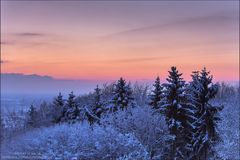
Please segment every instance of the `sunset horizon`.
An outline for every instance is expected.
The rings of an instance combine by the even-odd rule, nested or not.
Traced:
[[[182,160],[240,160],[240,125],[239,34],[239,0],[177,0],[116,0],[32,0],[1,0],[1,65],[0,84],[1,88],[0,117],[0,159],[63,160]]]
[[[214,81],[239,81],[239,75],[239,29],[238,22],[239,18],[237,1],[229,1],[211,2],[173,2],[158,1],[146,2],[93,2],[79,1],[64,2],[52,2],[43,1],[25,2],[1,1],[2,8],[1,13],[2,17],[1,34],[1,73],[16,73],[45,75],[60,79],[70,79],[115,80],[122,76],[128,80],[149,79],[153,79],[157,76],[165,79],[171,66],[177,66],[179,70],[187,81],[189,81],[191,72],[206,67],[214,76]]]

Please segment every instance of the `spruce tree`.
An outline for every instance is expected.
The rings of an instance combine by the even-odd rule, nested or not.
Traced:
[[[152,90],[152,94],[150,96],[150,101],[149,105],[151,105],[153,109],[158,109],[159,103],[161,101],[162,97],[162,87],[160,83],[160,79],[159,76],[158,76],[155,81],[154,86],[153,84],[154,89]]]
[[[104,111],[103,102],[102,104],[101,97],[101,90],[98,86],[98,84],[96,88],[95,87],[94,99],[93,110],[93,114],[95,115],[100,119],[102,114]]]
[[[90,109],[86,106],[84,106],[84,111],[83,109],[84,113],[82,113],[86,116],[88,123],[89,121],[90,127],[97,119],[97,118],[93,113],[93,111],[89,110]]]
[[[36,108],[32,105],[31,105],[28,112],[26,113],[28,114],[27,123],[30,127],[37,127],[38,121],[38,114]]]
[[[169,142],[169,148],[167,153],[169,153],[163,158],[172,160],[173,159],[184,159],[188,157],[189,151],[189,144],[191,141],[191,134],[192,126],[191,124],[193,111],[191,107],[187,102],[187,99],[185,93],[185,82],[181,76],[182,76],[175,67],[171,67],[171,71],[169,71],[169,75],[167,79],[167,83],[162,85],[165,87],[164,93],[164,97],[161,102],[163,104],[161,107],[162,110],[165,115],[166,121],[167,124],[172,138]]]
[[[214,106],[209,103],[210,100],[216,95],[217,91],[217,85],[213,84],[212,81],[212,77],[205,67],[200,73],[198,72],[193,73],[192,78],[192,82],[190,82],[190,86],[189,89],[191,93],[191,102],[196,108],[195,117],[196,115],[197,119],[194,123],[196,127],[194,131],[193,141],[194,155],[193,159],[200,159],[198,160],[206,159],[214,154],[212,146],[217,142],[218,138],[218,134],[216,130],[217,122],[220,120],[218,112],[223,108],[219,106]]]
[[[76,104],[75,96],[72,91],[69,95],[66,105],[66,112],[64,118],[65,116],[65,120],[67,120],[69,122],[74,122],[78,119],[80,114],[77,103]]]
[[[63,118],[66,111],[65,109],[64,111],[64,102],[63,97],[61,93],[61,91],[58,96],[55,98],[54,97],[53,103],[54,109],[52,115],[53,113],[53,120],[55,123],[59,123],[62,118]]]
[[[65,104],[64,103],[63,97],[60,91],[59,94],[56,98],[54,98],[53,104],[58,107],[61,107]]]
[[[3,139],[4,141],[5,135],[5,125],[3,117],[1,117],[0,120],[0,130],[1,128],[0,137],[1,137],[0,141],[2,144]]]
[[[90,108],[85,106],[84,108],[85,110],[85,114],[87,118],[87,119],[91,126],[94,122],[100,122],[100,120],[101,116],[104,111],[103,104],[101,101],[101,91],[99,87],[98,86],[97,84],[97,88],[96,86],[95,91],[93,95],[94,97],[93,104],[90,111]]]
[[[126,84],[126,82],[122,77],[118,80],[117,84],[114,84],[114,88],[112,102],[114,106],[111,109],[112,112],[115,112],[119,110],[119,109],[123,110],[128,108],[131,105],[133,105],[133,101],[132,92],[130,85],[131,84]]]

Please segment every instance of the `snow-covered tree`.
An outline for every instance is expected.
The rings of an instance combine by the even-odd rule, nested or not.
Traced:
[[[114,84],[114,88],[112,101],[113,106],[110,108],[111,112],[115,112],[119,110],[119,109],[123,110],[128,108],[131,105],[133,105],[133,101],[132,90],[129,83],[127,85],[126,82],[122,77],[118,80],[117,84]]]
[[[158,114],[153,114],[155,111],[150,108],[149,105],[146,104],[142,106],[137,106],[133,108],[129,108],[126,110],[121,111],[121,110],[116,113],[118,114],[110,114],[106,116],[101,119],[101,124],[107,124],[115,128],[122,133],[131,133],[136,136],[136,137],[146,148],[151,158],[151,159],[155,159],[158,160],[164,152],[164,148],[166,144],[165,141],[168,137],[169,132],[163,116]],[[129,115],[129,112],[133,114]]]
[[[95,91],[92,95],[91,93],[92,98],[92,102],[88,105],[83,105],[83,107],[82,112],[84,116],[88,121],[91,126],[94,122],[100,122],[100,119],[103,112],[105,111],[103,103],[101,99],[101,90],[98,86],[98,84],[96,88],[95,87]]]
[[[53,103],[53,110],[52,115],[53,113],[53,119],[54,123],[59,123],[61,119],[61,117],[62,119],[64,115],[63,111],[64,107],[64,102],[63,97],[61,93],[61,91],[58,96],[54,98]]]
[[[0,142],[2,142],[5,136],[3,135],[5,135],[4,128],[5,130],[5,125],[2,117],[0,117],[0,130],[1,128],[0,137]]]
[[[159,102],[161,101],[162,95],[162,87],[160,83],[160,79],[159,76],[158,76],[155,81],[155,82],[153,86],[154,87],[152,91],[152,94],[150,96],[150,102],[149,104],[153,107],[151,108],[158,109]]]
[[[101,98],[101,90],[98,86],[98,84],[96,88],[95,87],[94,99],[94,103],[92,109],[94,115],[95,115],[100,119],[103,112],[104,112],[104,108]]]
[[[64,117],[65,120],[70,122],[74,122],[79,119],[80,112],[78,106],[76,102],[75,96],[72,91],[69,95],[66,105],[66,111]]]
[[[58,107],[62,108],[62,107],[64,104],[63,95],[62,97],[61,91],[58,96],[55,98],[54,99],[53,104]]]
[[[44,126],[51,125],[49,124],[53,123],[53,118],[54,116],[53,111],[53,107],[50,105],[52,104],[50,104],[45,101],[44,101],[40,104],[38,112],[39,121],[39,125]]]
[[[128,133],[121,133],[116,129],[110,126],[105,126],[95,125],[94,127],[90,126],[86,123],[77,123],[70,125],[64,124],[41,128],[22,133],[2,145],[1,146],[1,157],[6,157],[14,153],[24,153],[22,154],[15,154],[14,159],[58,159],[71,160],[75,159],[82,160],[136,160],[134,159],[140,160],[142,159],[147,160],[149,159],[149,155],[144,145],[136,138],[134,134]],[[28,153],[34,153],[37,155],[30,154]]]
[[[137,82],[135,83],[134,83],[132,87],[133,93],[134,101],[136,104],[136,106],[141,106],[146,105],[147,101],[148,103],[149,96],[149,92],[148,94],[149,88],[149,86],[145,84],[140,84]]]
[[[171,67],[171,71],[169,71],[169,75],[167,79],[167,83],[162,85],[165,87],[164,93],[164,97],[161,102],[162,104],[161,109],[165,115],[166,119],[166,122],[169,128],[169,131],[172,137],[169,141],[169,146],[168,151],[164,158],[169,159],[183,159],[187,157],[189,152],[189,144],[191,140],[191,135],[192,123],[191,125],[193,111],[191,107],[187,102],[186,100],[185,89],[185,82],[181,76],[182,76],[182,74],[178,72],[177,68],[175,67]]]
[[[27,124],[31,127],[37,127],[38,123],[38,113],[36,108],[32,105],[31,105],[28,112],[27,113],[28,117],[27,115]]]
[[[219,135],[221,139],[220,143],[217,143],[214,147],[215,154],[214,159],[217,156],[224,160],[235,160],[240,159],[240,144],[239,146],[240,138],[240,131],[239,133],[240,127],[240,100],[240,96],[236,97],[237,91],[235,91],[235,95],[231,94],[226,90],[226,92],[222,93],[224,98],[218,98],[213,100],[212,103],[218,105],[224,103],[224,109],[220,112],[221,116],[221,121],[218,125],[218,129]]]
[[[218,112],[223,108],[219,106],[215,106],[211,105],[209,101],[216,95],[217,91],[217,85],[213,84],[212,81],[212,77],[205,67],[204,68],[200,73],[198,72],[194,72],[192,76],[192,82],[190,82],[189,88],[191,95],[190,101],[194,105],[196,109],[195,116],[198,119],[194,121],[194,126],[196,127],[194,130],[193,142],[194,156],[193,158],[198,159],[206,159],[214,154],[213,151],[212,146],[217,142],[218,138],[218,134],[216,129],[217,125],[217,123],[220,119]]]
[[[90,107],[84,105],[83,108],[82,112],[84,117],[86,118],[90,125],[93,125],[95,121],[99,121],[98,117],[95,115],[91,109],[92,108],[88,108]]]

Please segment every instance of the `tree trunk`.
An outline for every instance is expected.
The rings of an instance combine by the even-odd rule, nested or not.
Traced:
[[[207,147],[206,146],[204,152],[204,156],[205,158],[203,159],[207,160]]]

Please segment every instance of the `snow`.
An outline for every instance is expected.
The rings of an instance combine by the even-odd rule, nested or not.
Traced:
[[[4,154],[10,154],[14,152],[36,153],[40,153],[41,158],[64,159],[71,159],[77,157],[77,159],[99,159],[105,156],[106,159],[116,158],[122,158],[122,155],[133,158],[139,158],[143,157],[147,158],[148,154],[146,150],[142,144],[131,134],[122,134],[110,127],[103,127],[97,126],[93,129],[87,124],[85,123],[81,125],[77,124],[70,125],[66,124],[45,128],[37,129],[33,131],[26,133],[15,138],[15,139],[4,145]]]
[[[191,139],[191,141],[184,144],[184,146],[177,146],[175,156],[185,156],[183,150],[187,149],[189,151],[200,150],[204,147],[205,143],[210,145],[210,150],[214,152],[214,157],[209,155],[208,159],[240,159],[239,154],[239,118],[240,108],[239,95],[238,91],[228,88],[228,93],[222,89],[213,100],[210,94],[205,95],[208,99],[203,108],[200,107],[199,96],[204,86],[200,85],[193,86],[189,85],[191,93],[185,85],[177,89],[178,97],[169,96],[171,87],[178,87],[184,83],[180,81],[178,85],[166,84],[163,90],[163,97],[159,103],[160,108],[154,109],[148,105],[149,99],[148,90],[133,90],[130,97],[126,92],[120,96],[111,86],[106,89],[101,96],[101,103],[95,103],[94,98],[91,94],[74,99],[74,103],[81,109],[81,114],[77,115],[79,120],[74,124],[60,123],[53,123],[51,117],[53,113],[52,106],[48,104],[37,106],[39,115],[36,127],[30,128],[27,124],[27,112],[6,114],[1,121],[3,122],[1,128],[4,131],[1,138],[2,150],[2,156],[8,156],[14,153],[30,153],[21,156],[36,156],[40,159],[76,159],[117,159],[121,160],[140,159],[168,159],[162,157],[168,152],[171,147],[171,143],[178,142],[182,143],[182,137]],[[214,141],[206,129],[206,118],[210,118],[214,119],[214,128],[221,139]],[[115,106],[114,99],[115,96],[123,102],[128,103],[126,108],[113,113],[104,110],[109,110]],[[82,114],[83,113],[95,119],[100,123],[95,123],[90,126]],[[98,108],[93,111],[94,104],[103,105],[103,108]],[[185,127],[194,133],[187,132],[188,136],[184,137],[185,132]],[[100,118],[95,115],[96,112],[104,112]],[[196,116],[201,108],[204,112]],[[123,87],[118,91],[122,91],[129,87]],[[70,106],[69,111],[73,112],[74,108]],[[209,89],[211,91],[215,85],[211,85]],[[123,104],[117,104],[117,108],[123,106]],[[170,114],[166,119],[166,113]],[[183,117],[181,113],[187,113]],[[172,108],[171,112],[166,112]],[[220,107],[224,104],[224,108]],[[133,101],[132,97],[136,98]]]

